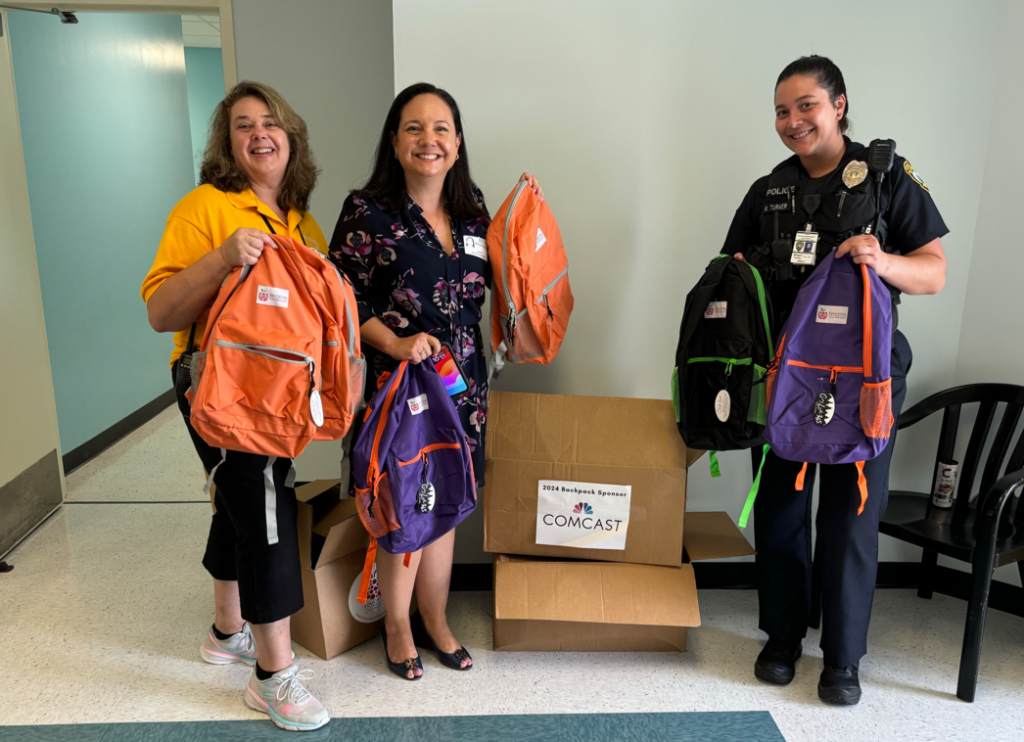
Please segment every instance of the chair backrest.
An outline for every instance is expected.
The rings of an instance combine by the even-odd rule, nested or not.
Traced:
[[[956,446],[962,407],[969,404],[978,404],[978,411],[969,439],[965,456],[959,467],[955,499],[958,507],[966,507],[976,495],[987,493],[1001,476],[1024,468],[1024,433],[1017,432],[1024,407],[1024,386],[1004,384],[975,384],[952,388],[933,395],[918,403],[900,416],[899,429],[909,427],[943,409],[943,417],[933,477],[937,474],[939,460],[953,460]],[[993,427],[1000,403],[1005,405],[997,428],[993,434]],[[1019,498],[1015,498],[1008,512],[1011,518],[1015,517]],[[980,484],[974,487],[980,470],[981,475]],[[982,458],[987,450],[988,455],[983,464]]]

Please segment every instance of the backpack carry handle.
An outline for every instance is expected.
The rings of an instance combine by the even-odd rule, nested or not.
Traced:
[[[873,339],[872,334],[872,295],[869,268],[866,264],[861,264],[861,272],[864,284],[863,301],[864,334],[863,347],[863,374],[866,379],[872,376]]]

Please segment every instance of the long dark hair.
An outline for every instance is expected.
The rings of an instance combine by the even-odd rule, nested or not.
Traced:
[[[829,58],[817,55],[810,55],[801,57],[788,65],[778,77],[776,87],[786,80],[795,75],[813,76],[817,81],[819,86],[828,93],[832,104],[835,105],[839,96],[846,96],[846,103],[843,116],[839,123],[839,129],[842,134],[846,133],[852,125],[848,115],[850,108],[849,98],[846,93],[846,86],[841,70]]]
[[[200,173],[200,184],[211,184],[222,191],[239,193],[250,187],[248,179],[235,163],[231,150],[230,112],[234,104],[245,97],[254,97],[267,105],[278,124],[288,135],[290,154],[277,204],[286,213],[291,207],[302,213],[308,212],[311,194],[316,184],[319,172],[309,145],[307,127],[305,123],[278,92],[267,85],[251,81],[242,81],[231,90],[216,108],[211,122],[209,136]]]
[[[379,202],[391,212],[398,213],[404,208],[405,175],[400,163],[394,156],[390,138],[392,133],[397,134],[403,109],[411,100],[420,95],[433,94],[446,103],[452,112],[456,136],[460,137],[457,160],[445,176],[443,191],[445,201],[452,215],[459,221],[488,216],[475,194],[476,187],[471,178],[467,146],[459,109],[453,97],[446,91],[428,83],[417,83],[406,88],[397,95],[386,117],[378,144],[373,171],[368,180],[361,189],[353,190],[352,194],[358,198]]]

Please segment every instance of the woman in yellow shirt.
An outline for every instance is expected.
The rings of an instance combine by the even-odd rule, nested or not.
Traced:
[[[141,287],[151,325],[157,332],[175,332],[171,363],[180,409],[197,452],[215,487],[215,508],[203,564],[214,579],[215,619],[201,648],[201,658],[212,664],[245,663],[255,668],[243,696],[250,707],[270,715],[276,726],[295,731],[315,729],[329,722],[328,711],[301,685],[312,673],[298,673],[291,650],[290,617],[304,605],[296,525],[295,471],[291,460],[212,448],[192,428],[184,392],[187,387],[187,366],[179,382],[179,358],[204,336],[209,310],[224,279],[234,267],[255,264],[266,247],[274,248],[270,233],[286,235],[322,252],[328,243],[307,208],[318,174],[308,143],[306,125],[275,90],[258,83],[242,82],[229,92],[214,113],[200,177],[201,185],[183,198],[170,214],[155,260]]]

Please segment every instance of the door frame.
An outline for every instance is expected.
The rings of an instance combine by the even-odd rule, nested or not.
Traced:
[[[191,14],[218,14],[220,19],[222,58],[226,93],[237,83],[237,71],[235,55],[232,9],[232,0],[182,0],[178,2],[171,0],[75,0],[67,6],[74,12],[104,12],[159,13],[180,15]],[[34,0],[19,0],[18,5],[24,7],[48,10],[55,5],[54,0],[48,0],[41,2]]]
[[[217,14],[220,19],[222,57],[225,93],[237,83],[237,73],[231,0],[102,0],[74,0],[67,8],[75,12],[161,13],[178,15],[193,14]],[[0,556],[5,556],[62,505],[66,496],[66,486],[51,377],[49,387],[49,398],[36,400],[43,413],[51,421],[33,446],[52,451],[38,461],[18,461],[16,465],[22,472],[9,481],[0,481],[0,490],[15,483],[19,490],[23,488],[21,480],[30,473],[33,483],[39,471],[52,472],[59,482],[59,499],[34,515],[38,522],[18,528],[11,541],[0,544]],[[27,178],[22,157],[18,157],[0,176],[0,191],[15,207],[0,226],[0,238],[16,237],[24,253],[19,256],[24,265],[30,250],[34,269],[36,250],[28,205],[29,199]],[[4,34],[0,41],[0,54],[7,58],[0,64],[5,78],[0,85],[0,118],[13,124],[0,131],[0,145],[10,152],[23,153],[23,144],[17,110],[17,99],[9,37],[8,11],[0,8],[0,17],[4,22]],[[42,318],[41,292],[37,273],[27,279],[35,283],[30,300],[34,305],[30,311]],[[19,0],[18,6],[48,10],[55,4],[64,5],[60,0]],[[46,375],[51,376],[44,328],[42,342],[46,359]],[[30,498],[39,497],[25,484],[24,488]],[[51,476],[50,489],[54,483]]]

